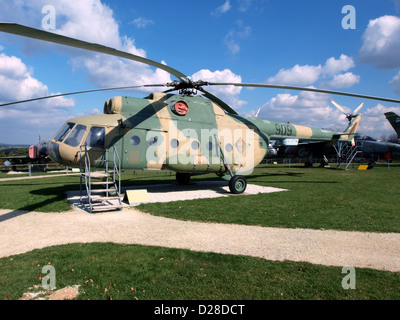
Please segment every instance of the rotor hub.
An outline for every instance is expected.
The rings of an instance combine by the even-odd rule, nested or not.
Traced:
[[[202,86],[205,86],[209,84],[208,82],[202,80],[194,81],[188,78],[185,78],[181,81],[175,81],[177,80],[167,83],[166,85],[174,88],[167,91],[171,91],[178,90],[181,95],[190,96],[195,95],[197,94],[197,90],[201,89]]]

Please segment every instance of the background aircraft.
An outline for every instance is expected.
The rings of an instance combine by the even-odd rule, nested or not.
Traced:
[[[389,112],[385,113],[385,115],[386,118],[392,126],[395,131],[396,132],[399,139],[400,139],[400,118],[396,113],[392,112]]]
[[[6,156],[0,158],[5,160],[3,164],[5,166],[11,166],[12,170],[15,171],[17,170],[17,165],[29,164],[30,163],[43,164],[47,164],[49,159],[48,148],[48,141],[39,137],[39,142],[35,145],[31,145],[28,149],[28,154],[19,156]],[[45,168],[45,166],[42,167]]]

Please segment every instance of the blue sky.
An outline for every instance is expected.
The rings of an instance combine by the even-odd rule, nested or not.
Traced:
[[[1,0],[0,21],[14,22],[40,29],[48,11],[42,12],[43,7],[50,4],[55,10],[55,32],[61,34],[131,52],[168,65],[196,79],[218,82],[245,82],[281,84],[320,88],[400,99],[400,0],[330,1],[326,0],[284,1],[273,0],[163,1],[83,0],[79,1],[63,0]],[[174,77],[141,64],[9,35],[0,34],[0,103],[59,93],[95,88],[167,82]],[[260,118],[282,121],[322,128],[345,129],[347,122],[342,113],[329,102],[332,98],[350,112],[364,102],[363,117],[359,130],[376,137],[395,133],[382,114],[388,111],[400,112],[400,105],[360,99],[283,90],[219,87],[209,89],[229,104],[242,115],[254,116],[261,106]],[[116,95],[146,96],[147,92],[129,91],[117,91],[75,96],[0,108],[0,142],[31,144],[37,142],[39,136],[50,139],[67,119],[72,117],[102,112],[104,100]],[[341,11],[346,4],[355,7],[355,29],[343,29],[342,20],[347,14]]]

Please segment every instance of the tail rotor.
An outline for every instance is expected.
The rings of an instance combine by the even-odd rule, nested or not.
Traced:
[[[355,109],[353,113],[346,113],[342,106],[341,106],[337,103],[331,99],[331,103],[337,107],[338,109],[344,113],[350,124],[352,121],[352,119],[356,117],[358,112],[359,112],[364,105],[364,103],[361,103],[360,106]]]

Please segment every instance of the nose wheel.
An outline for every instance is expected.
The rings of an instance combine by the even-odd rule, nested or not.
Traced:
[[[232,194],[240,194],[244,192],[247,186],[246,178],[240,175],[236,175],[232,177],[229,182],[229,188]]]

